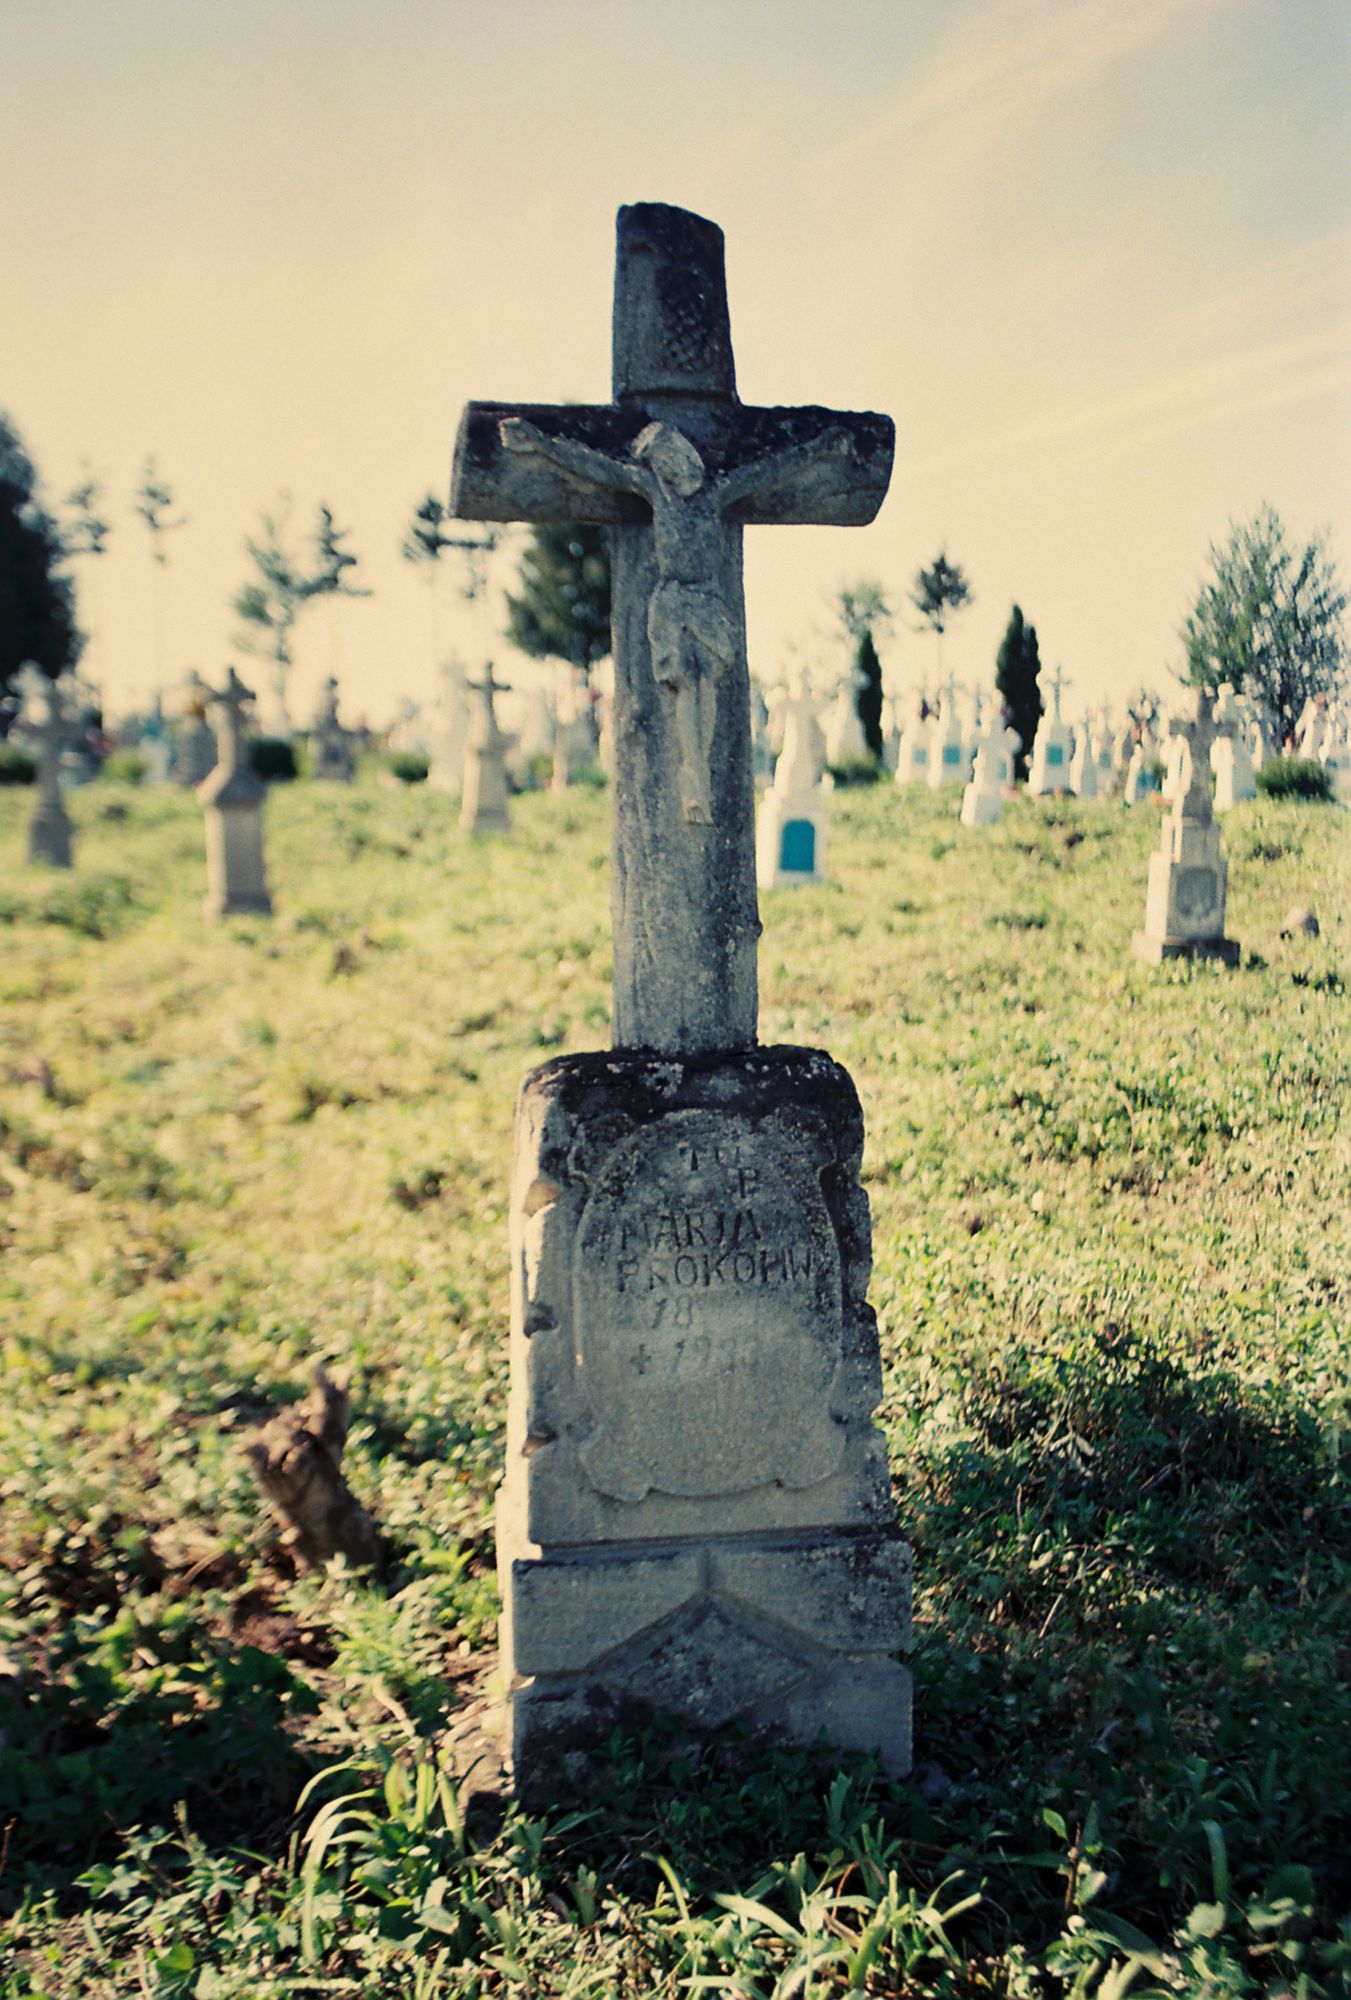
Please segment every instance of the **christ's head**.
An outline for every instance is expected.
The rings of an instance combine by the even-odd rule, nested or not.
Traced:
[[[658,421],[647,425],[632,444],[632,456],[649,466],[663,484],[669,486],[683,499],[689,499],[704,484],[705,466],[699,452],[684,434],[672,426]]]

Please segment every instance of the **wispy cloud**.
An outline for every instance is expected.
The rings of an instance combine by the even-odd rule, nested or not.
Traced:
[[[941,45],[927,71],[896,100],[853,133],[832,152],[832,161],[853,163],[868,153],[939,146],[946,152],[991,151],[1001,136],[1030,123],[1054,100],[1086,87],[1130,58],[1157,46],[1185,19],[1229,4],[1231,0],[997,0],[968,14],[954,34]]]
[[[1351,386],[1351,314],[1316,331],[1213,357],[1110,397],[1048,406],[1019,421],[930,451],[911,462],[911,475],[948,473],[1027,454],[1067,449],[1087,450],[1092,454],[1154,443],[1185,430],[1232,421],[1272,408],[1330,395]]]

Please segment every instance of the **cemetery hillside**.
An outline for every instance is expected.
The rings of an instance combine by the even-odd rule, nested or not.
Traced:
[[[1351,2000],[1351,651],[1347,624],[1351,241],[1344,152],[1351,21],[1335,0],[884,0],[509,5],[45,0],[0,25],[11,312],[0,367],[0,2000]]]
[[[833,794],[829,879],[762,896],[760,1040],[830,1050],[861,1097],[890,1498],[914,1559],[914,1769],[732,1730],[710,1748],[657,1715],[598,1746],[600,1781],[528,1803],[462,1783],[452,1737],[500,1643],[492,1518],[507,1429],[508,1150],[521,1075],[610,1042],[609,796],[586,786],[513,797],[510,837],[466,839],[454,800],[423,785],[386,788],[368,762],[353,785],[278,784],[266,802],[271,915],[203,920],[202,810],[189,794],[103,780],[67,793],[77,868],[24,868],[30,791],[0,788],[0,1323],[2,1994],[20,1996],[899,1994],[1341,1994],[1351,1972],[1351,1513],[1347,1499],[1349,1214],[1346,825],[1335,805],[1258,796],[1224,815],[1229,915],[1242,960],[1133,958],[1160,814],[1106,799],[1010,797],[995,825],[963,827],[959,791],[883,784]],[[317,1363],[349,1379],[344,1475],[379,1535],[379,1564],[301,1568],[241,1448],[309,1396]],[[1321,934],[1280,935],[1292,905],[1316,909]]]

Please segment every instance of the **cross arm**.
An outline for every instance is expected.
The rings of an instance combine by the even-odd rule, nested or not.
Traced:
[[[609,406],[565,405],[521,405],[469,402],[464,412],[456,444],[451,486],[451,512],[458,518],[505,521],[548,521],[627,526],[650,520],[650,508],[636,492],[623,490],[618,483],[621,464],[647,419],[643,413]],[[502,437],[503,424],[522,423],[539,436],[540,444],[530,450],[513,449]],[[615,484],[579,484],[585,462],[592,458],[611,461]],[[569,476],[566,460],[573,459],[575,471]]]
[[[737,408],[734,419],[736,437],[719,481],[729,494],[728,514],[747,524],[865,525],[876,516],[889,485],[894,453],[895,427],[888,417],[868,412],[839,412],[810,406],[795,408]]]

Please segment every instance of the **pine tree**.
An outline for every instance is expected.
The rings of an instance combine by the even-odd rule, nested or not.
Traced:
[[[507,593],[507,635],[514,644],[530,657],[563,659],[586,672],[611,649],[611,582],[608,532],[599,526],[543,523],[534,526],[520,563],[518,594]]]
[[[1026,624],[1020,607],[1015,603],[997,656],[996,686],[1003,699],[1010,725],[1020,737],[1022,743],[1015,757],[1015,777],[1025,780],[1032,745],[1043,707],[1038,685],[1040,665],[1038,642],[1035,627]]]

